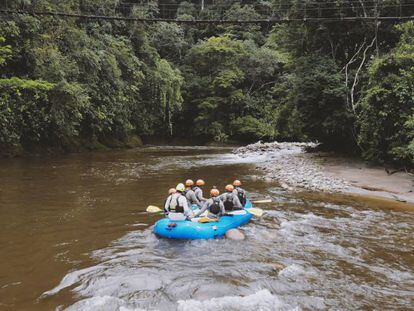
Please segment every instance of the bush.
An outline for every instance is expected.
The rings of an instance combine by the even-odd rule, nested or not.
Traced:
[[[251,142],[259,140],[264,140],[273,139],[275,135],[274,130],[271,125],[262,121],[251,116],[244,116],[246,117],[241,117],[234,120],[230,123],[230,127],[232,135],[232,137],[238,140],[246,142]]]
[[[9,79],[0,79],[0,143],[6,147],[17,147],[21,145],[31,145],[40,142],[43,138],[47,137],[48,129],[50,122],[49,108],[48,104],[50,91],[55,85],[41,80],[28,80],[15,78]]]

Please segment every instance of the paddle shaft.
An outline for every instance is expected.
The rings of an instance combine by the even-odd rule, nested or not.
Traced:
[[[271,199],[262,199],[264,200],[260,200],[252,201],[253,204],[269,203],[273,202],[272,201]]]

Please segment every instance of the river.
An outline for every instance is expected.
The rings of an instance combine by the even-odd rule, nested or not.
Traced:
[[[377,206],[361,200],[326,200],[327,195],[308,198],[287,192],[276,184],[266,183],[255,168],[254,162],[261,159],[243,158],[231,154],[229,148],[185,147],[152,147],[125,151],[77,154],[55,157],[36,157],[0,160],[0,310],[161,310],[278,310],[411,309],[414,304],[414,212]],[[236,177],[241,179],[253,199],[273,197],[274,203],[262,205],[267,213],[260,219],[255,219],[242,228],[247,240],[172,241],[158,238],[150,230],[159,216],[146,214],[145,209],[149,204],[162,205],[168,189],[186,178],[205,178],[208,187],[216,184],[220,188]]]

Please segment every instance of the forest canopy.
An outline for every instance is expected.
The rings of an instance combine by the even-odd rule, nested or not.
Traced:
[[[207,19],[226,20],[247,20],[301,18],[333,18],[333,21],[241,24],[186,24],[163,22],[147,23],[118,20],[71,18],[31,14],[2,14],[0,22],[0,149],[2,154],[13,154],[54,148],[69,151],[106,146],[122,146],[137,143],[138,137],[183,138],[201,142],[252,142],[257,140],[318,141],[330,149],[358,153],[368,160],[413,166],[414,159],[414,22],[394,20],[363,20],[344,22],[337,19],[342,16],[360,17],[402,14],[414,16],[414,5],[401,8],[395,0],[374,1],[330,0],[308,1],[307,6],[295,0],[243,1],[222,0],[205,2],[202,8],[199,1],[141,1],[91,0],[18,0],[0,2],[0,9],[143,18],[171,18],[190,21]]]

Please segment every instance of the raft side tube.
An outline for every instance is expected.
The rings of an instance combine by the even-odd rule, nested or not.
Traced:
[[[220,217],[219,221],[206,223],[202,223],[187,221],[172,221],[167,218],[160,219],[155,225],[153,231],[157,236],[173,239],[210,239],[219,238],[225,235],[228,230],[236,228],[245,224],[254,216],[248,212],[243,215],[224,216]],[[246,212],[247,210],[252,207],[252,203],[247,200],[245,207]]]

